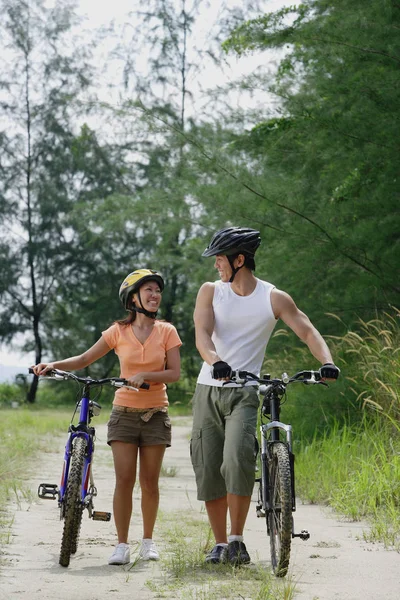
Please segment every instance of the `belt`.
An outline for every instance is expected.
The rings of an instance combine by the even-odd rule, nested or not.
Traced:
[[[117,405],[113,405],[113,411],[128,413],[142,413],[141,418],[143,421],[148,422],[154,414],[158,412],[162,412],[166,413],[168,409],[165,407],[156,407],[148,409],[145,408],[129,407]]]

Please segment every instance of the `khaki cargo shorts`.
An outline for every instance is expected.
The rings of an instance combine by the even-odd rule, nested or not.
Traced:
[[[256,433],[257,414],[259,403],[257,389],[251,386],[238,388],[210,386],[201,384],[197,384],[193,400],[193,423],[190,447],[191,459],[195,475],[199,500],[208,501],[223,497],[228,493],[246,496],[251,496],[255,478],[255,466],[258,449]]]
[[[140,446],[166,445],[167,447],[171,446],[171,422],[167,412],[155,412],[147,422],[142,419],[143,412],[123,412],[113,409],[108,422],[108,429],[107,442],[109,445],[114,441],[120,441],[133,444]]]

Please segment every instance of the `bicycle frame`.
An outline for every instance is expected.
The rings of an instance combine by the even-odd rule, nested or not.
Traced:
[[[77,427],[70,425],[68,431],[68,438],[65,446],[64,459],[61,479],[58,496],[59,507],[62,509],[66,491],[68,480],[73,441],[78,437],[84,438],[86,443],[86,447],[84,467],[82,476],[81,495],[81,501],[89,512],[89,517],[92,517],[92,507],[91,500],[97,493],[91,478],[91,468],[94,449],[94,437],[95,429],[89,426],[91,418],[90,415],[90,405],[89,390],[85,387],[82,398],[77,406],[80,407],[79,423]],[[89,481],[92,485],[89,489]]]

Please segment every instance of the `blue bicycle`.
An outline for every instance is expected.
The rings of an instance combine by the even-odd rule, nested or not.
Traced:
[[[124,387],[135,390],[137,389],[128,385],[127,379],[117,378],[93,379],[89,377],[79,377],[72,373],[54,369],[45,374],[45,378],[63,381],[71,379],[83,385],[82,397],[76,404],[68,430],[60,485],[45,483],[41,483],[38,488],[38,497],[45,499],[58,499],[58,505],[60,509],[60,518],[64,523],[59,560],[60,566],[69,567],[70,557],[77,551],[83,513],[84,509],[88,510],[89,518],[99,521],[111,521],[111,512],[94,511],[93,499],[98,493],[93,481],[92,467],[95,445],[95,429],[91,424],[92,417],[100,415],[101,406],[89,397],[91,388],[109,384],[115,387]],[[79,411],[79,420],[77,425],[73,425],[74,417]],[[149,385],[144,383],[141,387],[148,389]],[[33,373],[32,368],[28,372]]]

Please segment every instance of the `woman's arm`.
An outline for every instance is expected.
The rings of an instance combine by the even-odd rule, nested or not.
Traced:
[[[134,375],[128,379],[129,383],[134,387],[139,388],[144,381],[149,382],[153,382],[170,383],[178,381],[180,377],[180,347],[176,346],[166,352],[166,367],[164,371],[146,372],[141,372]]]
[[[52,369],[57,369],[71,371],[82,369],[96,361],[109,352],[111,349],[102,337],[93,345],[93,346],[83,353],[83,354],[65,359],[48,363],[40,363],[32,367],[35,374],[38,375],[45,375],[45,373]]]

